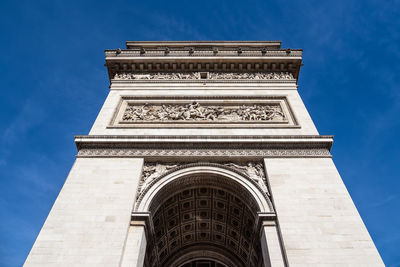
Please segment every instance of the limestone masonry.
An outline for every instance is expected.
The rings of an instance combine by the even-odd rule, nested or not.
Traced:
[[[328,266],[384,266],[380,256],[334,164],[330,153],[333,137],[319,134],[297,91],[299,74],[302,63],[302,49],[282,49],[280,41],[242,41],[134,42],[128,41],[125,49],[105,50],[106,62],[110,83],[110,91],[89,134],[74,137],[78,152],[73,167],[36,240],[24,266],[96,266],[195,267]]]

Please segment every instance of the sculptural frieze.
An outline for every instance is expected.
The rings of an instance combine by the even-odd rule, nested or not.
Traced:
[[[256,73],[245,73],[247,72],[241,73],[215,73],[211,72],[210,74],[209,72],[209,79],[237,79],[258,80],[289,80],[294,79],[293,75],[291,73],[285,72],[276,72],[264,73],[260,72]]]
[[[160,177],[170,171],[177,168],[183,164],[175,164],[153,163],[145,163],[140,180],[137,192],[137,197],[138,199],[154,180]],[[229,163],[222,164],[225,166],[233,169],[246,176],[252,180],[269,196],[269,191],[266,185],[266,177],[264,171],[263,165],[264,164],[260,163],[249,162],[245,164]]]
[[[239,73],[229,72],[209,72],[205,79],[213,80],[237,80],[235,79],[244,80],[290,80],[294,79],[293,74],[288,72],[258,72],[254,73],[250,72]],[[202,77],[200,72],[193,72],[181,73],[177,72],[167,73],[143,73],[139,74],[127,72],[123,72],[119,73],[116,73],[114,77],[115,80],[193,80],[204,79],[204,77]]]
[[[242,164],[228,163],[224,164],[224,165],[232,168],[246,175],[251,179],[258,184],[263,191],[269,195],[269,193],[268,189],[266,185],[266,177],[264,171],[263,164],[259,163],[248,162],[247,164]]]
[[[150,121],[154,122],[177,121],[186,121],[225,122],[262,121],[268,121],[277,122],[286,120],[285,114],[279,104],[265,104],[243,105],[221,105],[217,106],[206,104],[208,105],[203,105],[197,102],[193,102],[188,104],[154,104],[132,105],[128,105],[122,117],[122,122],[137,122]]]

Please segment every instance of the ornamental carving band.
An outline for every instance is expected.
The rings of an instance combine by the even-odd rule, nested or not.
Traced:
[[[331,157],[329,150],[325,148],[295,149],[217,149],[143,149],[131,148],[133,149],[125,148],[112,148],[96,149],[84,148],[79,150],[77,157]]]
[[[182,167],[193,165],[193,164],[186,165],[181,163],[174,164],[154,163],[144,163],[143,169],[138,188],[136,197],[137,205],[141,199],[144,194],[147,190],[156,180],[165,175],[169,173],[177,170]],[[242,163],[238,164],[234,163],[216,164],[209,164],[212,165],[219,165],[220,167],[224,167],[228,169],[232,169],[241,174],[245,177],[249,179],[269,198],[270,194],[268,188],[266,184],[266,178],[263,165],[262,163],[254,162],[249,162],[247,163]]]
[[[146,163],[143,168],[143,170],[138,189],[138,193],[142,193],[154,179],[163,175],[169,171],[177,168],[180,164],[174,164],[150,163]],[[269,195],[265,180],[266,180],[264,172],[263,165],[259,163],[248,162],[247,164],[243,164],[227,163],[223,165],[234,169],[248,177],[258,184],[263,191]]]
[[[185,105],[175,104],[155,104],[133,105],[128,105],[122,117],[122,122],[137,122],[150,121],[154,122],[161,121],[202,121],[225,122],[260,121],[282,122],[287,120],[280,104],[237,105],[214,106],[210,105],[204,106],[197,102],[193,102]]]
[[[115,80],[197,80],[201,79],[218,80],[220,79],[225,80],[233,80],[237,79],[250,80],[290,80],[294,79],[292,73],[286,72],[274,72],[264,73],[260,72],[256,73],[232,73],[206,72],[206,77],[202,76],[200,72],[180,73],[175,72],[171,73],[144,73],[138,74],[126,72],[116,73],[114,77]]]

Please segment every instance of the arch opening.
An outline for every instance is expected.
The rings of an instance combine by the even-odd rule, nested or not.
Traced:
[[[257,214],[261,209],[259,204],[252,194],[238,182],[226,176],[220,174],[207,172],[193,172],[175,179],[164,185],[153,196],[148,205],[151,224],[148,243],[146,251],[145,266],[153,267],[160,266],[217,266],[240,267],[249,266],[260,267],[263,263],[259,233],[260,229]]]
[[[228,266],[224,264],[214,260],[207,259],[203,260],[199,259],[200,260],[193,260],[184,264],[178,267],[228,267]]]

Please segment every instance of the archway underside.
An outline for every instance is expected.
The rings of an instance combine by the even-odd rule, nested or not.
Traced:
[[[188,262],[180,266],[183,267],[226,267],[226,265],[218,262],[214,260],[195,260]]]
[[[257,205],[253,198],[239,186],[221,177],[201,176],[197,175],[196,177],[185,177],[165,186],[162,191],[157,194],[150,207],[151,217],[153,227],[146,252],[146,266],[183,266],[197,264],[201,266],[222,266],[237,267],[252,266],[257,267],[262,265],[261,248],[259,234],[259,226],[257,220]]]

